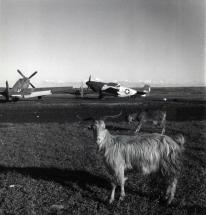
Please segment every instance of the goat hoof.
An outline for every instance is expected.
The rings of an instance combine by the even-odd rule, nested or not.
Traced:
[[[170,205],[172,203],[173,199],[168,195],[167,194],[164,200],[164,201],[166,205]]]
[[[126,196],[120,196],[119,201],[123,201],[125,197]]]
[[[172,203],[173,199],[169,198],[167,201],[167,205],[170,205]]]
[[[110,199],[109,202],[109,204],[112,204],[114,200],[115,199]]]

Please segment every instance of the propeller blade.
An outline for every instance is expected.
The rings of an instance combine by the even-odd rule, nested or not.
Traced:
[[[29,83],[32,87],[32,88],[36,88],[35,87],[33,84]]]
[[[30,75],[28,79],[30,79],[35,75],[37,74],[37,71],[36,71],[31,75]]]
[[[91,80],[91,74],[89,77],[89,83]]]
[[[26,78],[22,73],[20,70],[17,70],[18,73],[24,78]]]

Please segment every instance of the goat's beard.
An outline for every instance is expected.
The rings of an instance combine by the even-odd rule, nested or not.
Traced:
[[[98,148],[99,153],[103,148],[103,140],[99,141],[98,140],[96,141]]]
[[[105,142],[106,135],[106,131],[101,133],[101,138],[96,138],[96,142],[98,146],[99,150],[99,152],[103,149]]]

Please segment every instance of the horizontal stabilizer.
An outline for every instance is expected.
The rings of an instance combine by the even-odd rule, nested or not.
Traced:
[[[51,95],[51,93],[52,95],[51,90],[47,90],[45,91],[37,91],[30,93],[32,94],[25,95],[22,97],[26,98],[30,98],[42,96]]]
[[[144,85],[144,87],[142,89],[144,93],[149,93],[151,89],[149,85]]]
[[[23,95],[21,94],[14,94],[10,95],[12,98],[23,98]]]

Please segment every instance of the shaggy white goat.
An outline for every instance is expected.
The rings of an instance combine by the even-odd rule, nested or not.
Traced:
[[[177,182],[177,178],[180,166],[180,161],[181,153],[183,149],[183,145],[185,141],[183,135],[176,136],[174,140],[168,136],[155,133],[150,134],[146,133],[141,133],[135,136],[119,135],[111,135],[107,129],[105,128],[105,124],[103,120],[96,120],[94,125],[92,127],[94,137],[98,146],[99,150],[103,152],[105,162],[110,174],[113,176],[112,185],[112,190],[110,200],[110,204],[114,201],[116,185],[120,183],[121,189],[121,193],[120,200],[123,200],[125,195],[124,185],[127,178],[124,174],[125,169],[135,169],[145,174],[149,174],[153,172],[161,171],[162,174],[168,178],[170,182],[166,192],[166,198],[169,205],[172,201],[175,193]]]
[[[127,117],[127,120],[129,124],[133,122],[134,121],[138,121],[138,125],[136,130],[135,131],[135,132],[139,132],[141,128],[142,124],[144,124],[148,122],[152,122],[153,124],[157,126],[158,124],[162,129],[161,135],[162,133],[162,136],[165,132],[166,120],[166,111],[154,110],[149,110],[147,111],[141,111],[138,113],[129,114]]]

